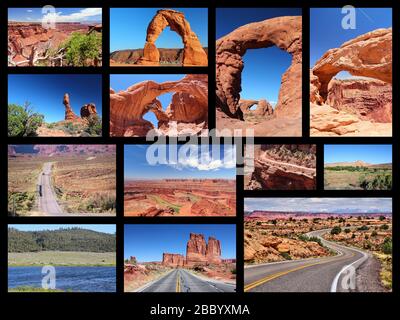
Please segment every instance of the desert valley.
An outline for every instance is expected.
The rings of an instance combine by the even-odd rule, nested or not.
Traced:
[[[392,190],[392,151],[390,145],[325,145],[324,183],[325,190]]]
[[[8,145],[8,214],[14,216],[110,216],[115,215],[116,181],[116,150],[115,145]]]
[[[209,236],[207,241],[204,234],[190,232],[190,234],[182,231],[183,228],[190,229],[190,225],[177,226],[173,225],[156,226],[142,225],[142,229],[149,233],[143,238],[153,237],[157,238],[154,232],[162,230],[165,237],[166,244],[159,244],[160,248],[152,241],[148,244],[144,244],[148,255],[155,254],[170,243],[172,236],[179,251],[175,253],[167,252],[160,252],[157,260],[145,262],[134,256],[126,257],[124,265],[124,281],[125,291],[149,292],[235,292],[236,274],[236,257],[222,258],[224,243],[213,236]],[[130,233],[138,230],[138,226],[126,225],[124,232],[128,234],[125,239],[125,246],[129,247],[129,252],[137,252],[143,254],[138,248],[139,244],[132,241],[137,238]],[[178,240],[171,233],[175,229],[183,237]],[[221,232],[227,230],[233,231],[234,227],[229,225],[220,228]],[[197,228],[216,228],[215,224],[207,227],[203,225]],[[186,241],[186,253],[182,254],[183,245]]]
[[[172,159],[162,160],[157,164],[151,164],[150,158],[151,154],[146,152],[151,149],[144,145],[130,146],[125,146],[125,172],[124,195],[124,216],[142,216],[146,217],[167,216],[234,216],[236,212],[236,177],[234,148],[230,146],[221,146],[221,152],[226,155],[217,165],[216,155],[211,153],[211,149],[206,151],[197,146],[193,146],[197,152],[188,157],[183,153],[179,155],[176,162]]]
[[[391,199],[365,198],[279,198],[251,199],[247,198],[244,205],[248,208],[263,208],[245,212],[244,255],[245,267],[245,291],[324,291],[330,287],[338,291],[391,291],[392,281],[392,222]],[[352,285],[349,289],[341,282],[332,282],[334,273],[341,276],[339,260],[358,261],[354,263],[356,269]],[[284,270],[295,266],[306,271],[287,275]],[[265,282],[257,280],[261,271],[270,275]],[[315,277],[313,285],[303,286],[311,276]],[[294,283],[291,287],[287,282],[289,278]],[[278,268],[280,273],[273,276]],[[285,261],[291,263],[278,264]]]
[[[27,10],[23,8],[9,8],[8,33],[8,65],[17,67],[34,66],[101,66],[102,60],[102,12],[101,8],[62,8],[56,9],[53,7],[42,14],[42,8],[34,8]],[[66,10],[70,14],[65,14]]]

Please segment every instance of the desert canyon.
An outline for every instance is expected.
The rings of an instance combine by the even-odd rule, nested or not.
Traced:
[[[92,33],[102,34],[102,24],[86,24],[78,22],[70,22],[56,23],[55,28],[44,28],[41,23],[31,22],[26,22],[8,21],[8,66],[18,66],[22,67],[27,66],[66,66],[65,53],[65,49],[60,46],[69,39],[73,33],[79,33],[88,35]],[[101,59],[96,59],[92,61],[87,61],[87,65],[97,66],[101,66]]]
[[[207,51],[202,46],[196,34],[193,32],[189,23],[186,19],[184,13],[170,9],[163,9],[158,11],[149,24],[147,30],[144,49],[123,50],[111,52],[110,66],[157,66],[161,65],[204,66],[208,65]],[[158,49],[155,44],[157,39],[167,26],[182,38],[183,45],[183,49]]]
[[[171,136],[192,135],[201,135],[206,133],[208,126],[208,76],[201,74],[190,74],[177,81],[170,81],[159,83],[149,80],[134,84],[124,91],[116,92],[110,88],[110,136],[140,137],[144,137],[149,133],[156,135],[167,135]],[[165,93],[173,92],[171,103],[164,109],[157,97]],[[150,121],[145,120],[143,116],[148,112],[153,112],[158,120],[158,125],[156,129]]]
[[[254,170],[245,175],[244,180],[244,185],[246,190],[312,190],[316,188],[316,145],[302,144],[304,145],[254,145]]]
[[[301,136],[302,78],[302,18],[298,16],[283,16],[252,23],[240,27],[216,41],[216,118],[218,130],[227,129],[219,133],[221,136],[246,135],[245,129],[253,129],[255,136]],[[266,99],[256,100],[241,99],[241,74],[245,67],[243,57],[248,49],[266,48],[274,46],[289,53],[292,57],[291,65],[282,76],[278,100],[274,109]],[[240,129],[242,133],[234,133],[233,129]],[[254,111],[250,109],[252,105],[258,105]]]
[[[338,48],[328,50],[316,63],[310,71],[310,136],[392,136],[392,28],[388,29],[378,29],[359,36],[346,42]],[[333,78],[341,71],[347,71],[355,78],[342,80]]]

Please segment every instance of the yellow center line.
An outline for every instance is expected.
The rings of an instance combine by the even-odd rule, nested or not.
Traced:
[[[270,281],[279,277],[290,273],[296,271],[312,266],[329,262],[333,260],[334,261],[339,261],[349,257],[341,257],[334,256],[332,257],[328,257],[322,261],[308,264],[285,271],[280,272],[270,275],[246,285],[245,284],[244,291],[246,292],[269,281]],[[355,252],[352,252],[350,256],[350,257],[355,256]]]
[[[269,281],[279,277],[290,273],[296,271],[312,266],[317,265],[322,263],[320,262],[316,262],[318,263],[313,263],[304,265],[296,268],[280,272],[267,276],[261,279],[256,281],[249,284],[244,287],[244,291],[246,292]]]
[[[176,292],[180,292],[180,277],[178,272],[177,276],[176,285]]]

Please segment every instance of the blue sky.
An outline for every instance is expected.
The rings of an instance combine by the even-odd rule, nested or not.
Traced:
[[[45,121],[49,123],[64,120],[65,112],[65,108],[63,104],[63,97],[65,93],[69,93],[71,105],[75,114],[80,115],[80,110],[83,105],[89,103],[95,103],[97,111],[101,117],[102,111],[102,80],[101,75],[67,74],[49,75],[37,74],[31,74],[17,75],[8,75],[8,103],[23,105],[28,101],[36,112],[43,114],[45,117]]]
[[[373,164],[392,163],[392,145],[324,145],[324,163],[341,162],[351,162],[359,160],[369,163]]]
[[[79,228],[91,230],[105,233],[114,234],[116,231],[116,226],[108,224],[10,224],[9,227],[14,228],[21,231],[33,231],[52,230],[56,230],[62,228]]]
[[[51,18],[55,19],[56,22],[89,22],[87,23],[102,22],[102,8],[57,8],[52,11],[45,9],[44,13],[41,8],[8,8],[8,20],[18,21],[33,22],[37,22],[43,19],[46,21]]]
[[[196,145],[192,145],[192,151],[185,147],[191,145],[177,145],[172,144],[168,145],[159,145],[166,153],[166,160],[159,154],[154,155],[164,162],[163,164],[149,164],[147,157],[147,151],[150,158],[154,153],[154,149],[155,145],[148,150],[149,145],[125,145],[124,160],[124,172],[125,180],[134,179],[163,179],[168,178],[172,179],[201,178],[211,178],[232,179],[236,179],[236,153],[235,148],[230,145],[204,145],[200,146]],[[174,158],[174,152],[177,152]],[[183,153],[186,149],[187,153]],[[214,152],[212,148],[215,148]]]
[[[316,8],[310,10],[310,66],[313,67],[316,61],[318,61],[327,50],[339,47],[345,42],[365,33],[372,31],[379,28],[388,28],[392,26],[392,10],[384,8],[356,8],[356,29],[342,29],[342,19],[346,15],[341,13],[341,8]],[[348,77],[347,71],[336,78],[344,78]]]
[[[240,94],[242,99],[267,99],[274,107],[278,99],[282,75],[291,64],[291,55],[274,46],[269,48],[253,49],[247,51],[243,58],[244,64],[244,68],[242,72],[242,91]],[[217,10],[216,35],[218,39],[226,35],[239,27],[249,23],[261,21],[272,18],[282,16],[297,16],[301,15],[301,9],[293,8],[267,8],[269,9],[257,8],[250,9],[242,8],[221,8]]]
[[[175,81],[180,80],[186,75],[182,74],[111,74],[110,77],[110,84],[111,88],[117,92],[123,90],[125,90],[129,87],[139,82],[151,80],[159,83],[169,81]],[[170,103],[173,93],[166,93],[157,97],[160,101],[163,107],[164,112]],[[157,129],[158,122],[153,112],[148,112],[144,115],[144,119],[145,119],[153,123]]]
[[[244,198],[244,210],[247,211],[261,210],[270,211],[278,211],[295,212],[297,211],[342,213],[363,212],[392,212],[392,198]]]
[[[148,25],[159,9],[171,9],[183,12],[192,29],[196,34],[204,48],[208,46],[208,14],[206,8],[111,8],[110,15],[110,52],[126,49],[139,49],[144,47]],[[167,27],[160,35],[156,42],[157,48],[183,48],[183,44],[181,38],[176,32],[172,31]]]
[[[189,225],[185,224],[165,224],[161,225],[153,224],[126,224],[124,231],[124,257],[127,258],[131,256],[135,256],[139,262],[162,261],[162,253],[174,253],[186,255],[186,244],[190,237],[190,233],[200,233],[204,235],[206,241],[208,241],[208,237],[212,236],[221,241],[222,258],[236,258],[236,230],[235,225],[218,224],[193,224]]]

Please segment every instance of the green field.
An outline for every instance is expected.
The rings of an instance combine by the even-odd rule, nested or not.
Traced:
[[[392,170],[387,168],[371,168],[349,167],[325,167],[324,172],[324,189],[327,190],[390,190],[392,187]]]
[[[8,266],[41,266],[45,265],[60,266],[116,266],[116,256],[115,252],[96,253],[94,252],[78,252],[56,251],[42,251],[40,252],[28,252],[18,253],[14,252],[8,253]]]

